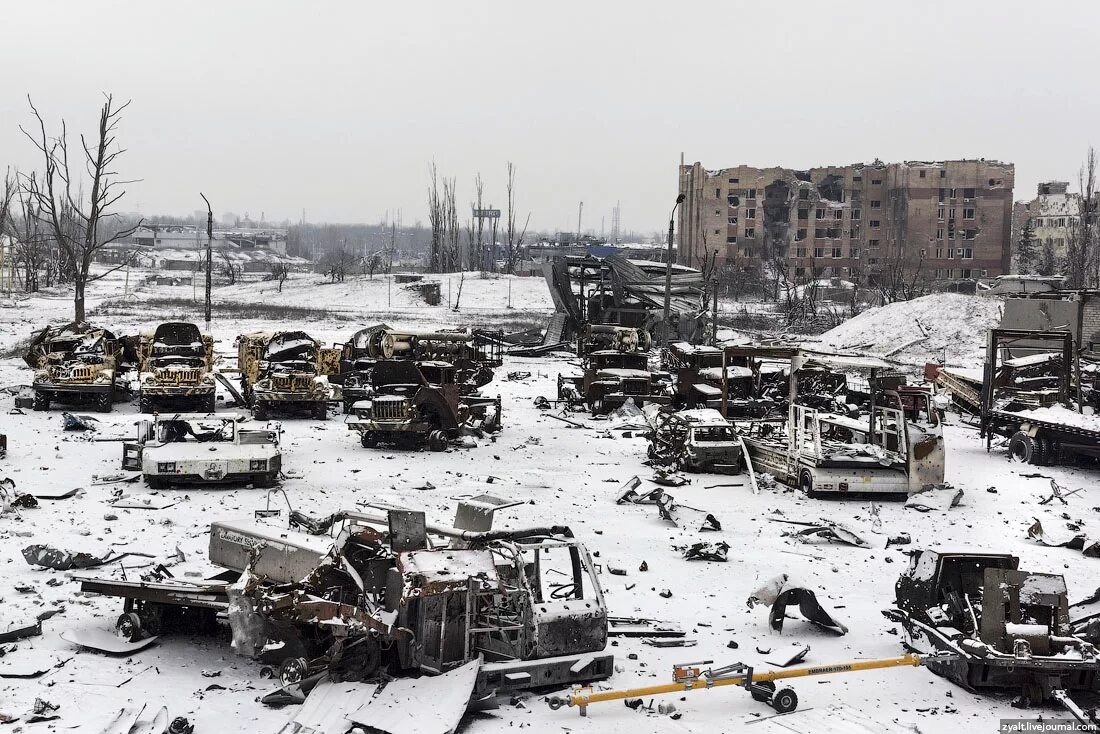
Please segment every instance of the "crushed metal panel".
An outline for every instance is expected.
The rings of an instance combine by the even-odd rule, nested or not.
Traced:
[[[391,549],[396,553],[425,549],[427,546],[426,514],[421,511],[390,509],[388,513]]]
[[[480,660],[474,660],[439,676],[423,676],[417,679],[402,678],[391,682],[349,716],[351,721],[372,731],[399,734],[414,732],[418,734],[454,734],[466,710],[478,678]]]
[[[157,640],[156,636],[147,637],[135,642],[131,642],[123,639],[111,631],[100,628],[67,629],[60,633],[61,639],[79,646],[107,653],[121,655],[131,654],[147,647]]]
[[[349,682],[335,683],[323,678],[312,690],[299,710],[291,719],[278,730],[279,734],[345,734],[354,724],[349,718],[350,714],[366,704],[376,692],[378,685],[371,683],[355,683]]]

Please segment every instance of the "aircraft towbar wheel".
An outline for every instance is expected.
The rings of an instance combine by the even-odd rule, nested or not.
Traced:
[[[762,681],[762,682],[750,684],[749,689],[750,694],[754,700],[763,703],[769,702],[773,697],[776,687],[774,682],[770,681]]]
[[[142,628],[139,614],[132,612],[121,614],[116,622],[115,629],[115,634],[122,639],[131,642],[135,642],[141,639],[142,633]]]
[[[547,699],[547,702],[551,710],[557,710],[567,705],[568,701],[564,698],[559,696],[552,696]]]
[[[778,691],[774,694],[770,703],[773,709],[782,714],[794,711],[797,707],[798,703],[798,699],[794,690],[790,688],[785,688]]]

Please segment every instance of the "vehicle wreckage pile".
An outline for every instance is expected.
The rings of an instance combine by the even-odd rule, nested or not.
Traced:
[[[1019,554],[937,547],[883,525],[883,502],[897,498],[908,515],[932,514],[948,525],[964,491],[948,483],[946,434],[957,410],[973,414],[989,448],[1000,438],[1017,465],[1094,461],[1095,376],[1066,337],[1036,332],[991,330],[984,382],[965,369],[930,366],[922,376],[885,357],[776,340],[741,343],[708,342],[698,320],[679,319],[679,334],[654,339],[653,272],[625,263],[561,262],[551,274],[583,281],[568,338],[504,352],[512,337],[487,329],[398,330],[378,323],[331,347],[304,330],[260,330],[238,336],[233,367],[196,325],[171,321],[131,338],[79,323],[36,333],[25,360],[35,369],[32,385],[15,399],[40,412],[59,402],[109,412],[116,403],[137,398],[136,437],[123,439],[123,474],[94,481],[106,485],[144,482],[147,492],[113,492],[107,517],[160,510],[193,500],[172,487],[252,486],[251,507],[206,505],[201,535],[210,573],[174,574],[176,561],[118,542],[103,554],[69,549],[47,538],[29,537],[20,548],[25,564],[79,583],[83,604],[114,604],[115,629],[64,627],[59,638],[79,648],[138,658],[170,638],[201,640],[255,660],[270,682],[258,699],[269,706],[291,706],[282,732],[454,731],[466,710],[506,695],[516,706],[543,697],[553,710],[620,700],[648,716],[682,716],[676,705],[651,703],[659,695],[737,686],[778,713],[791,714],[800,705],[793,678],[921,666],[970,691],[1008,691],[1023,705],[1061,707],[1083,722],[1094,722],[1100,672],[1098,595],[1071,604],[1066,577],[1021,569]],[[595,545],[615,528],[602,517],[585,529],[586,515],[603,516],[606,508],[669,530],[672,561],[751,578],[753,590],[734,599],[720,585],[706,591],[725,612],[735,605],[769,633],[792,641],[757,645],[763,664],[676,664],[669,683],[619,679],[632,655],[615,649],[633,637],[655,650],[696,644],[677,622],[708,628],[713,621],[656,620],[622,594],[646,586],[673,616],[679,600],[667,558],[625,564],[613,544]],[[831,587],[828,574],[756,572],[750,530],[706,503],[721,494],[725,509],[763,494],[795,499],[752,517],[803,559],[822,560],[822,545],[853,553],[908,553],[892,599],[876,599],[884,618],[898,626],[901,657],[817,660],[812,651],[869,623]],[[530,494],[553,452],[556,431],[627,440],[594,442],[614,465],[649,466],[628,472],[595,512],[539,502],[537,526],[497,527],[498,512],[536,503]],[[369,453],[343,445],[335,460],[370,466],[350,503],[285,491],[309,470],[272,417],[306,417],[315,432],[338,410]],[[1051,488],[1018,540],[1086,560],[1100,557],[1099,534],[1069,506],[1080,493],[1046,476]],[[487,389],[504,383],[526,437],[507,447],[534,467],[483,477],[482,456],[455,450],[502,431],[503,398]],[[383,501],[379,468],[396,446],[438,464],[450,485],[421,484],[386,494],[419,509]],[[17,520],[67,496],[23,480],[0,483],[0,518]],[[107,727],[112,731],[188,731],[189,722],[126,707]],[[60,610],[45,609],[40,617],[0,627],[0,679],[6,654],[39,635]],[[65,428],[94,441],[104,424],[94,416],[65,413]],[[43,699],[23,719],[30,722],[58,717],[57,704]],[[682,314],[700,292],[682,271]],[[453,522],[429,522],[441,507],[455,508]],[[451,501],[407,499],[440,488]],[[497,442],[493,462],[509,453]],[[314,445],[335,443],[319,432]]]

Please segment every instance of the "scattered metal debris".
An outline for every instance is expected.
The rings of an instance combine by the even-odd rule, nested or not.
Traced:
[[[103,556],[96,556],[83,552],[73,552],[60,549],[45,544],[34,544],[24,548],[22,553],[28,564],[63,571],[92,568],[115,562],[129,556],[137,556],[149,558],[154,558],[149,554],[134,552],[127,552],[119,554],[109,553]]]
[[[940,484],[927,487],[911,495],[905,503],[905,508],[914,509],[921,512],[940,511],[946,511],[960,503],[964,493],[963,488],[956,488],[948,484]]]
[[[730,548],[729,544],[723,541],[717,542],[700,542],[692,544],[682,549],[685,560],[698,560],[718,562],[726,562],[728,554]]]
[[[1063,528],[1045,528],[1039,519],[1035,518],[1034,522],[1028,529],[1027,533],[1028,537],[1050,547],[1065,547],[1070,549],[1079,550],[1086,556],[1100,559],[1100,540],[1092,540],[1083,531],[1083,526],[1081,522],[1066,521]]]
[[[838,621],[820,604],[814,591],[790,580],[787,574],[783,574],[768,582],[749,597],[748,604],[750,609],[759,604],[770,606],[770,625],[775,631],[782,632],[788,606],[797,605],[802,616],[808,621],[826,630],[842,635],[847,633],[847,627]]]
[[[866,540],[849,528],[838,522],[823,518],[817,522],[805,522],[773,518],[769,518],[770,521],[795,525],[805,526],[801,529],[784,532],[784,536],[792,537],[805,543],[812,537],[821,537],[830,542],[838,542],[843,544],[866,548],[870,546]]]

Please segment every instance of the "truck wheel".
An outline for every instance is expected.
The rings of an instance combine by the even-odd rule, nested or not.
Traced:
[[[257,401],[252,409],[253,417],[258,421],[263,421],[268,419],[268,412],[267,407],[264,403]]]
[[[776,688],[775,682],[770,681],[764,681],[751,684],[749,690],[751,697],[756,701],[763,703],[767,703],[773,698]]]
[[[167,489],[169,486],[169,482],[166,477],[156,476],[145,476],[145,482],[150,489],[158,490]]]
[[[314,419],[323,421],[328,419],[328,408],[327,403],[322,401],[315,404],[312,411]]]
[[[107,413],[112,411],[112,396],[110,392],[108,392],[96,396],[95,403],[95,407],[97,411]]]
[[[283,661],[278,670],[278,676],[281,682],[284,686],[299,682],[308,675],[308,661],[303,657],[289,658]]]
[[[1040,464],[1040,453],[1035,440],[1027,434],[1021,431],[1017,431],[1011,438],[1009,444],[1009,453],[1012,460],[1021,463]]]
[[[139,615],[133,612],[121,614],[116,622],[115,629],[115,633],[119,638],[129,642],[136,642],[142,638],[142,627]]]
[[[148,398],[139,396],[139,413],[147,414],[154,412],[151,408],[150,401]]]
[[[33,410],[38,411],[46,411],[50,409],[51,396],[47,391],[35,390],[34,395]]]
[[[271,472],[273,473],[257,474],[253,479],[253,486],[256,488],[265,489],[270,488],[275,486],[277,482],[277,473]]]
[[[805,493],[807,497],[814,498],[819,497],[819,493],[814,489],[813,474],[808,470],[804,470],[800,473],[799,480],[799,488]]]
[[[430,431],[427,441],[429,449],[434,452],[441,452],[446,450],[448,442],[446,434],[441,430],[437,430]]]
[[[372,431],[365,431],[361,433],[361,445],[366,448],[373,448],[377,446],[379,442],[379,438],[376,432]]]
[[[790,688],[784,688],[775,693],[770,703],[773,709],[782,714],[792,712],[797,708],[798,700],[797,696],[794,690]]]
[[[216,393],[212,393],[205,399],[205,408],[206,412],[211,413],[216,413]]]

